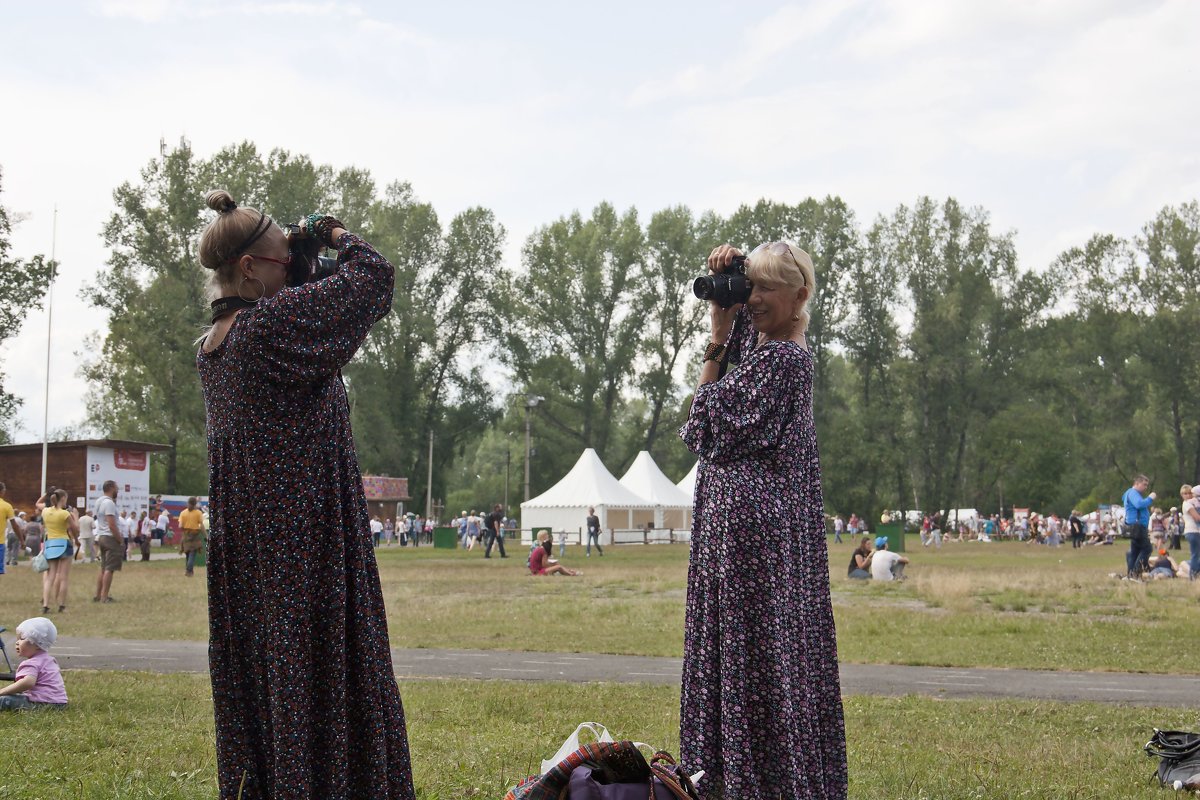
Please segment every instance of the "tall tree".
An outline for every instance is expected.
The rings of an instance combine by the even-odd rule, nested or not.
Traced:
[[[433,498],[446,498],[445,473],[463,440],[477,436],[487,422],[496,417],[494,398],[478,362],[485,358],[493,340],[504,231],[489,210],[474,207],[456,216],[444,232],[431,205],[417,201],[408,183],[391,184],[382,200],[372,204],[367,214],[372,241],[397,267],[393,312],[374,327],[358,360],[348,367],[358,448],[365,470],[409,477],[412,496],[419,502],[428,488],[430,434],[434,437]]]
[[[504,316],[504,359],[513,371],[517,384],[548,400],[538,408],[538,417],[553,429],[561,446],[553,450],[565,469],[583,447],[594,447],[603,459],[610,455],[617,409],[623,401],[622,393],[630,384],[647,302],[643,231],[633,208],[620,216],[610,204],[600,204],[586,220],[577,212],[534,232],[523,249],[524,274],[511,280]]]
[[[4,277],[0,282],[0,345],[18,332],[28,311],[40,308],[45,294],[56,272],[57,264],[37,254],[26,260],[12,257],[10,239],[13,221],[7,209],[0,203],[0,272]],[[0,364],[0,445],[11,441],[9,426],[21,403],[20,399],[5,390],[3,369]],[[2,194],[2,171],[0,171],[0,194]]]
[[[681,382],[680,359],[683,352],[696,350],[700,346],[707,319],[707,304],[699,301],[692,295],[691,282],[704,271],[705,258],[714,245],[720,220],[711,213],[696,221],[688,208],[680,206],[656,212],[652,217],[646,232],[646,310],[642,332],[641,356],[645,364],[638,375],[638,387],[646,400],[647,411],[641,448],[656,454],[672,448],[677,438],[673,429],[683,421],[677,418],[677,410],[687,389]],[[664,421],[668,422],[670,443],[657,448]]]
[[[912,328],[906,340],[905,389],[911,397],[913,473],[926,511],[957,507],[965,493],[961,482],[969,442],[995,396],[987,388],[1003,384],[1012,359],[1003,337],[1012,336],[1014,316],[1008,303],[1017,279],[1015,248],[1010,234],[994,235],[983,209],[963,209],[953,198],[939,204],[927,197],[919,199],[912,209],[901,206],[891,220],[895,259],[913,317]]]

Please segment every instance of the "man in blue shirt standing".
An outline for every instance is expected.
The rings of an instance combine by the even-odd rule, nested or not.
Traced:
[[[1148,571],[1148,560],[1151,553],[1151,545],[1148,532],[1149,516],[1149,509],[1156,496],[1153,492],[1146,494],[1150,480],[1144,475],[1138,475],[1135,479],[1133,485],[1122,497],[1125,511],[1125,521],[1130,537],[1130,549],[1127,555],[1127,570],[1129,579],[1138,578],[1143,572]]]

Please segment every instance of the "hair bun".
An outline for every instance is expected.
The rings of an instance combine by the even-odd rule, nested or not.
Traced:
[[[232,211],[238,207],[232,196],[227,190],[212,190],[206,196],[206,203],[208,207],[220,213],[227,213]]]

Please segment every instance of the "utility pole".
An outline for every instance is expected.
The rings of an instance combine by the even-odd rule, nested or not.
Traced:
[[[48,421],[50,390],[51,343],[53,312],[53,297],[54,275],[52,271],[48,292],[47,307],[48,319],[47,330],[46,365],[45,395],[43,429],[43,440],[41,474],[41,493],[44,497],[47,490],[48,439]],[[57,215],[57,205],[54,210],[52,233],[51,266],[53,271],[57,272],[56,255]]]
[[[509,448],[506,448],[506,462],[505,481],[504,500],[505,512],[508,513],[509,509],[509,482],[510,470],[511,452]]]
[[[426,508],[426,519],[430,518],[433,510],[432,503],[432,471],[433,449],[433,432],[431,428],[428,437],[428,454],[427,477]]]
[[[531,411],[544,401],[543,397],[535,395],[527,395],[525,403],[525,463],[524,486],[524,501],[530,500],[530,467],[531,445]]]

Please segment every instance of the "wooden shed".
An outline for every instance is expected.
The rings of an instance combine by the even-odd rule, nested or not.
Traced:
[[[118,509],[136,512],[147,509],[149,496],[149,454],[170,450],[169,445],[113,439],[96,439],[48,443],[46,485],[66,489],[69,495],[68,503],[80,507],[93,507],[104,481],[111,479],[118,482]],[[0,481],[7,485],[7,500],[16,508],[32,514],[35,504],[41,493],[42,443],[0,446]]]

